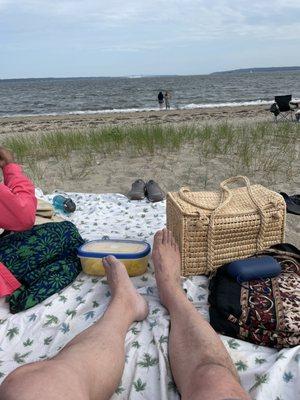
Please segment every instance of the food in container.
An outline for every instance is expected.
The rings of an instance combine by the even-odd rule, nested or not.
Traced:
[[[102,276],[106,274],[101,259],[111,254],[124,263],[128,272],[129,276],[135,276],[140,275],[146,272],[148,263],[148,259],[151,248],[149,244],[145,241],[127,240],[111,239],[107,237],[101,238],[103,239],[88,241],[78,248],[78,257],[80,258],[83,271],[88,274]]]

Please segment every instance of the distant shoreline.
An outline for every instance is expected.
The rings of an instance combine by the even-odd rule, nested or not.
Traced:
[[[50,77],[52,76],[44,77],[34,77],[12,78],[0,78],[0,82],[3,81],[28,80],[45,80],[68,79],[88,79],[92,78],[107,79],[121,78],[128,79],[153,78],[179,77],[190,76],[205,76],[217,74],[245,73],[254,72],[285,72],[300,71],[300,66],[287,66],[283,67],[263,67],[241,68],[229,70],[225,70],[202,73],[186,74],[140,74],[131,74],[120,76],[78,76],[70,77],[66,76]]]
[[[289,67],[261,67],[245,68],[229,70],[219,71],[211,73],[210,75],[220,74],[247,73],[276,72],[296,72],[300,71],[300,66],[291,66]]]

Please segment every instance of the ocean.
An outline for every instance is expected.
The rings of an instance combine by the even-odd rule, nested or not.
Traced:
[[[286,94],[292,94],[294,98],[300,98],[300,71],[292,71],[276,72],[259,72],[247,73],[243,72],[190,76],[167,76],[104,78],[56,78],[36,79],[0,80],[0,117],[14,116],[41,115],[88,114],[110,112],[126,112],[131,111],[154,110],[158,109],[157,98],[158,92],[167,90],[172,93],[171,108],[178,109],[204,108],[214,106],[233,106],[263,104],[268,104],[272,102],[275,95]]]

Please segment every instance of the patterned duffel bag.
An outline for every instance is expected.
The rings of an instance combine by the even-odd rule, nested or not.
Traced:
[[[269,249],[256,255],[269,255],[275,258],[281,265],[281,273],[273,278],[262,279],[239,283],[226,272],[226,264],[216,271],[215,275],[211,278],[209,287],[210,323],[216,331],[225,335],[251,342],[260,345],[277,348],[292,347],[300,344],[300,251],[295,247],[289,244],[274,245]]]

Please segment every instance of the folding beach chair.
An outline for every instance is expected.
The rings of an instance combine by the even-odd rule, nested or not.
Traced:
[[[276,102],[271,105],[270,112],[274,114],[274,119],[276,123],[279,118],[289,121],[287,120],[293,120],[293,113],[294,109],[290,107],[290,102],[292,98],[292,95],[284,95],[282,96],[275,96],[275,101]]]

